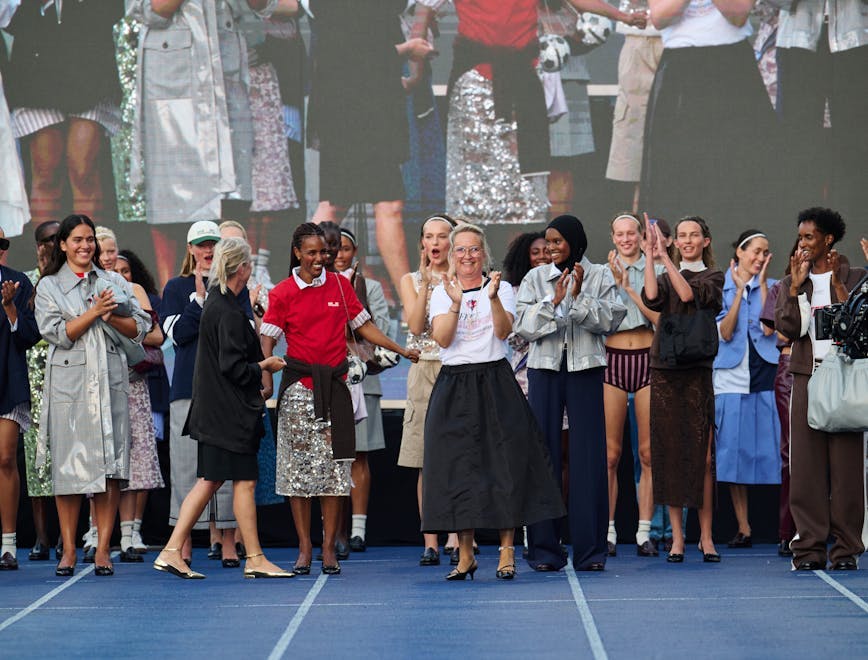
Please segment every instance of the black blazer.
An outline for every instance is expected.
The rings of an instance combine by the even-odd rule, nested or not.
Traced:
[[[264,401],[261,394],[261,369],[258,364],[263,357],[257,335],[236,296],[230,290],[222,294],[217,286],[209,290],[200,320],[199,337],[193,379],[192,400],[185,430],[194,440],[237,453],[254,454],[258,451],[260,439],[264,431],[262,416]]]
[[[21,403],[30,402],[30,393],[26,355],[26,351],[37,343],[41,338],[35,319],[34,312],[30,304],[33,288],[27,276],[20,272],[0,265],[0,282],[11,281],[19,282],[20,286],[14,300],[18,316],[16,332],[13,332],[5,312],[0,305],[0,382],[0,414],[6,414]]]

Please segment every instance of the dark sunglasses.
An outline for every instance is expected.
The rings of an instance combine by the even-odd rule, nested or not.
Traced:
[[[0,250],[4,251],[9,249],[10,245],[10,240],[6,238],[0,238]]]
[[[42,245],[46,245],[53,244],[55,241],[56,233],[51,235],[43,238],[38,241],[38,244]]]

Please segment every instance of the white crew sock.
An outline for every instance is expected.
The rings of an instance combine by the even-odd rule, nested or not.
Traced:
[[[0,555],[4,554],[8,552],[14,557],[16,556],[17,546],[17,536],[15,531],[11,533],[2,533],[2,547],[0,547]]]
[[[608,525],[607,540],[608,542],[617,545],[617,535],[615,527],[615,520],[610,520]]]
[[[142,524],[142,520],[140,519],[134,519],[133,522],[133,531],[135,532],[139,532],[140,534]]]
[[[364,540],[366,536],[366,525],[367,515],[363,514],[353,514],[352,519],[351,532],[350,536],[353,537],[357,536]]]
[[[134,521],[121,521],[120,524],[121,534],[120,547],[122,551],[125,551],[132,546],[132,533],[134,525]]]
[[[637,545],[641,546],[650,539],[651,521],[647,520],[639,520],[637,529],[636,538]]]

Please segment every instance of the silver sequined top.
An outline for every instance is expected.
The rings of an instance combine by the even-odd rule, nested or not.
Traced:
[[[429,284],[429,295],[426,303],[425,318],[425,326],[423,332],[417,336],[408,331],[407,335],[406,346],[409,349],[416,349],[420,351],[420,359],[429,360],[440,360],[440,347],[432,337],[431,332],[432,328],[429,320],[430,294],[434,287],[430,282]],[[418,294],[422,285],[421,274],[418,270],[410,274],[417,294]]]

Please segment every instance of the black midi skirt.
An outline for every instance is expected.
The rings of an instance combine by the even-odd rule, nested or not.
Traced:
[[[779,156],[779,139],[776,116],[762,81],[750,44],[746,40],[729,45],[664,49],[656,74],[648,106],[641,181],[643,205],[649,212],[672,222],[686,215],[701,215],[713,225],[743,221],[745,217],[770,218],[780,211],[778,166],[773,159]]]
[[[505,529],[561,517],[566,513],[541,431],[506,359],[494,362],[442,367],[430,397],[425,425],[422,509],[422,531],[432,532],[482,528]]]

